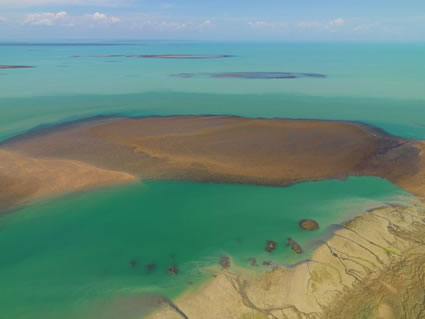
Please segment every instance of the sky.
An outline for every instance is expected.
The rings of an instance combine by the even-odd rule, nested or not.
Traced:
[[[97,40],[162,40],[263,41],[396,41],[425,41],[425,0],[163,0],[0,0],[0,41]]]

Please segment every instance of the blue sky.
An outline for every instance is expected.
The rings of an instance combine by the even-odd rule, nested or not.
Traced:
[[[139,39],[216,40],[331,41],[425,41],[425,0],[222,0],[47,0],[0,0],[0,41],[21,40],[108,39]]]

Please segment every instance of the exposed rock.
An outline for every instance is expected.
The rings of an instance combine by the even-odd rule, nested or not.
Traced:
[[[171,275],[177,275],[179,273],[179,269],[178,269],[177,265],[172,265],[168,267],[168,274]]]
[[[249,258],[249,262],[251,266],[257,266],[256,259],[254,258]]]
[[[231,262],[229,257],[227,256],[221,256],[219,262],[221,266],[225,269],[229,268],[231,266]]]
[[[270,260],[265,260],[267,261],[263,261],[263,265],[266,266],[271,266],[272,265],[272,261]]]
[[[270,253],[274,251],[275,250],[277,245],[275,241],[270,240],[268,241],[267,242],[265,250]]]
[[[291,248],[298,254],[301,254],[303,251],[301,247],[296,241],[291,238],[288,238],[288,245],[292,247]]]
[[[315,220],[309,219],[304,219],[299,222],[299,226],[304,230],[315,230],[319,229],[319,225]]]

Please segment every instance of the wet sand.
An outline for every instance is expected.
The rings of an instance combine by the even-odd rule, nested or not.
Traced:
[[[100,170],[106,174],[112,172],[144,180],[177,180],[224,183],[242,183],[275,186],[287,186],[298,182],[331,179],[342,179],[348,176],[376,176],[385,178],[415,193],[422,193],[425,160],[423,156],[424,144],[391,136],[373,127],[358,123],[331,121],[268,119],[255,119],[221,116],[178,116],[172,117],[120,118],[97,118],[34,131],[6,141],[0,145],[0,176],[6,176],[8,181],[2,183],[9,194],[8,206],[34,199],[35,195],[27,196],[16,185],[24,183],[27,175],[45,175],[41,167],[36,173],[30,160],[17,166],[13,161],[4,160],[7,155],[22,156],[33,161],[43,161],[47,160],[68,161]],[[63,181],[74,177],[51,164],[48,169],[54,169]],[[68,190],[64,181],[59,191],[63,193],[74,191],[78,188],[74,183]],[[50,182],[39,177],[39,188]],[[94,184],[101,185],[103,179],[98,179]],[[37,194],[47,195],[47,191]]]

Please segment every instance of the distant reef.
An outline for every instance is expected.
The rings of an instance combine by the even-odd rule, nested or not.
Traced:
[[[34,68],[34,66],[30,66],[18,65],[0,65],[0,69],[21,69],[30,68]]]
[[[200,78],[204,77],[215,78],[228,78],[251,79],[287,79],[310,78],[326,78],[326,74],[312,73],[307,73],[285,72],[228,72],[226,73],[184,73],[172,74],[171,76],[183,78]]]

